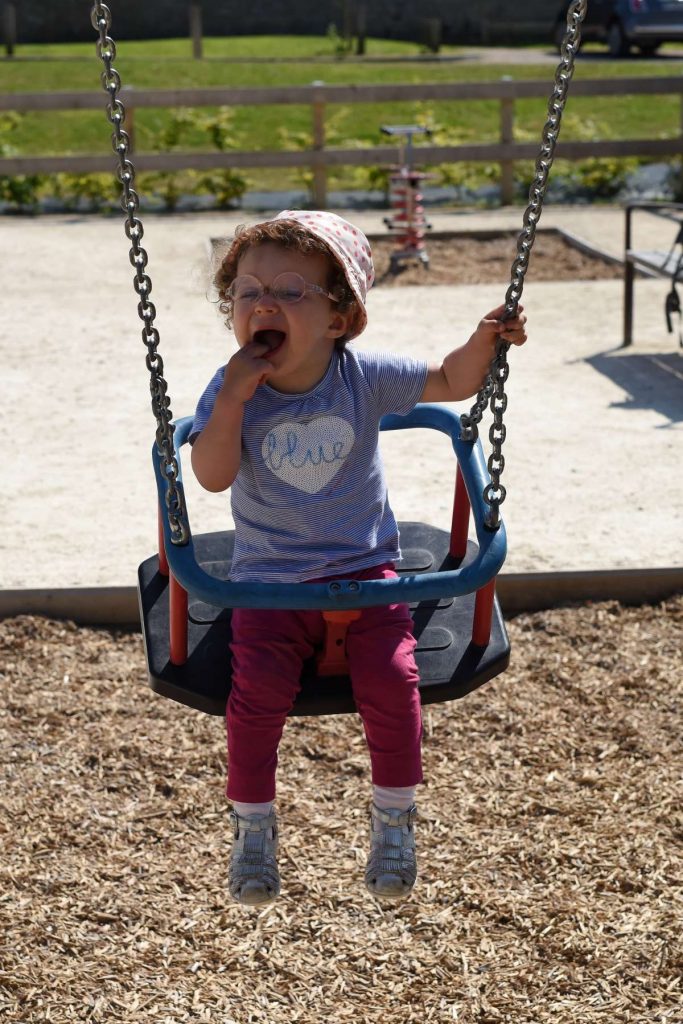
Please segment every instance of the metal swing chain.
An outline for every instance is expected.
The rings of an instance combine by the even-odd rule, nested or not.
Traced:
[[[506,321],[514,316],[521,298],[525,276],[538,222],[540,218],[549,175],[560,130],[561,120],[580,42],[580,29],[587,10],[587,0],[574,0],[567,14],[567,27],[561,53],[561,60],[555,72],[554,88],[548,102],[547,119],[542,132],[541,148],[536,161],[534,178],[529,191],[529,203],[523,216],[523,227],[517,241],[517,253],[511,268],[511,282],[505,295],[505,310],[501,320]],[[510,344],[499,338],[489,371],[469,413],[460,417],[460,438],[474,442],[478,436],[478,426],[489,403],[494,418],[489,433],[492,451],[487,463],[491,481],[484,490],[483,497],[489,508],[485,523],[489,529],[497,529],[500,524],[500,506],[506,498],[506,489],[499,480],[506,464],[501,448],[507,436],[503,418],[507,405],[505,386],[509,373],[507,354]]]
[[[122,208],[127,215],[125,230],[131,245],[129,258],[136,272],[134,286],[140,298],[138,314],[144,325],[142,337],[148,351],[146,361],[149,372],[153,411],[157,422],[156,441],[164,475],[168,482],[166,500],[172,543],[187,544],[190,534],[182,486],[178,478],[179,467],[174,455],[172,418],[161,356],[158,352],[159,333],[154,324],[156,310],[149,298],[153,284],[146,272],[148,257],[142,245],[143,227],[139,216],[139,197],[134,189],[135,169],[129,157],[129,136],[122,128],[125,118],[125,108],[119,97],[121,79],[113,64],[117,48],[110,34],[111,14],[105,3],[92,3],[91,22],[100,35],[96,50],[104,66],[101,78],[103,88],[110,98],[106,113],[114,128],[112,147],[119,160],[118,176],[122,186]],[[503,321],[514,316],[522,294],[524,280],[553,160],[568,88],[572,76],[580,39],[580,27],[586,14],[587,0],[574,0],[567,14],[567,29],[562,48],[562,57],[555,74],[554,88],[548,104],[548,115],[529,193],[530,201],[523,218],[523,228],[518,238],[517,253],[511,269],[511,281],[506,294]],[[472,441],[478,437],[478,425],[489,402],[495,419],[488,434],[493,448],[487,464],[492,483],[485,488],[483,497],[489,508],[486,525],[493,530],[500,526],[500,507],[507,493],[500,480],[505,464],[502,447],[506,434],[503,418],[507,405],[505,386],[509,373],[507,358],[509,344],[499,339],[489,372],[469,413],[461,416],[461,438]]]
[[[163,474],[168,483],[166,494],[166,503],[172,543],[180,546],[189,542],[190,534],[185,502],[173,441],[174,429],[162,358],[157,350],[160,338],[155,324],[156,310],[149,297],[152,290],[152,282],[146,271],[148,256],[141,243],[143,236],[143,225],[137,214],[139,210],[139,198],[135,188],[135,169],[129,157],[130,138],[122,128],[125,118],[125,108],[118,96],[121,86],[121,79],[113,64],[116,54],[116,44],[108,33],[111,26],[111,13],[104,3],[93,3],[91,14],[92,25],[99,33],[97,53],[104,66],[101,78],[103,88],[110,98],[106,115],[113,126],[112,147],[119,160],[117,174],[122,186],[121,206],[126,214],[125,233],[131,244],[129,259],[135,271],[134,286],[139,297],[138,314],[143,323],[142,339],[147,349],[146,364],[149,371],[152,406],[157,425],[156,442]]]

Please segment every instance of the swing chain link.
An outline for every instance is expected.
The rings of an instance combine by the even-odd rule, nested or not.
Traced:
[[[116,44],[109,34],[111,26],[111,14],[106,4],[97,2],[92,5],[91,22],[99,36],[96,46],[97,54],[104,66],[101,76],[102,87],[109,97],[107,116],[114,128],[111,140],[113,149],[119,160],[117,175],[122,186],[121,206],[127,216],[124,226],[125,233],[131,244],[129,259],[135,271],[134,286],[139,298],[138,315],[143,324],[142,339],[147,349],[146,365],[150,375],[151,402],[157,425],[156,444],[163,475],[167,482],[166,505],[172,543],[178,545],[188,544],[190,533],[183,490],[173,440],[174,428],[162,358],[158,351],[159,331],[155,325],[156,309],[150,298],[152,283],[146,271],[149,256],[141,244],[144,233],[142,222],[137,215],[139,208],[139,197],[135,189],[135,169],[129,157],[130,137],[122,127],[125,121],[125,108],[118,95],[121,88],[121,78],[113,64],[116,54]]]
[[[536,160],[534,177],[529,190],[529,203],[523,216],[523,226],[517,241],[517,252],[511,268],[511,281],[505,296],[505,309],[501,319],[507,321],[515,316],[522,294],[529,258],[542,212],[542,208],[559,133],[569,85],[573,75],[576,55],[580,44],[580,29],[586,13],[587,0],[573,0],[567,15],[567,27],[561,50],[561,59],[555,72],[554,87],[548,102],[547,119],[543,129],[540,151]],[[490,529],[497,529],[500,524],[500,506],[505,499],[506,489],[499,481],[505,464],[502,448],[506,434],[503,417],[507,404],[505,385],[509,372],[507,357],[510,344],[498,337],[495,353],[485,380],[469,413],[460,417],[460,437],[473,443],[478,437],[478,426],[488,405],[495,418],[488,435],[493,449],[487,463],[491,481],[484,489],[483,497],[488,507],[486,526]]]

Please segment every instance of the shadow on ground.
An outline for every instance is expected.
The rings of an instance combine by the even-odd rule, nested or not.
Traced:
[[[594,369],[608,377],[626,393],[622,401],[612,403],[612,407],[631,410],[652,409],[668,419],[670,427],[683,421],[683,350],[663,353],[646,353],[624,352],[622,348],[590,357],[587,361]]]

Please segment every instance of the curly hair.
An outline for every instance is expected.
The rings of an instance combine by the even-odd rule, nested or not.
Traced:
[[[233,322],[234,304],[229,294],[229,289],[236,276],[239,261],[247,250],[270,243],[275,243],[286,249],[305,255],[321,254],[327,258],[328,264],[327,291],[336,296],[335,308],[341,313],[350,314],[347,332],[337,340],[337,346],[342,348],[348,338],[356,333],[356,329],[363,317],[359,304],[348,283],[343,268],[327,245],[310,233],[297,221],[275,220],[251,226],[237,226],[233,242],[227,252],[221,259],[214,276],[214,285],[218,294],[218,308],[225,317],[226,326],[232,329]]]

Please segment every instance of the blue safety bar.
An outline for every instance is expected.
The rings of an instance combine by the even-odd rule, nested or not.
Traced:
[[[393,580],[341,580],[328,583],[263,583],[222,581],[208,574],[197,562],[192,538],[184,545],[173,544],[166,512],[166,495],[168,484],[156,444],[152,447],[167,559],[174,577],[192,596],[210,605],[222,608],[260,608],[314,610],[334,610],[439,599],[476,592],[498,574],[508,550],[503,521],[492,531],[485,524],[488,507],[483,498],[484,489],[491,482],[480,442],[463,441],[460,437],[460,423],[458,415],[444,405],[420,404],[405,416],[390,414],[381,420],[381,429],[432,428],[450,436],[469,497],[479,550],[471,562],[455,570],[407,575]],[[193,423],[192,417],[184,417],[175,422],[174,445],[178,468],[177,487],[182,488],[181,446],[187,442]]]

